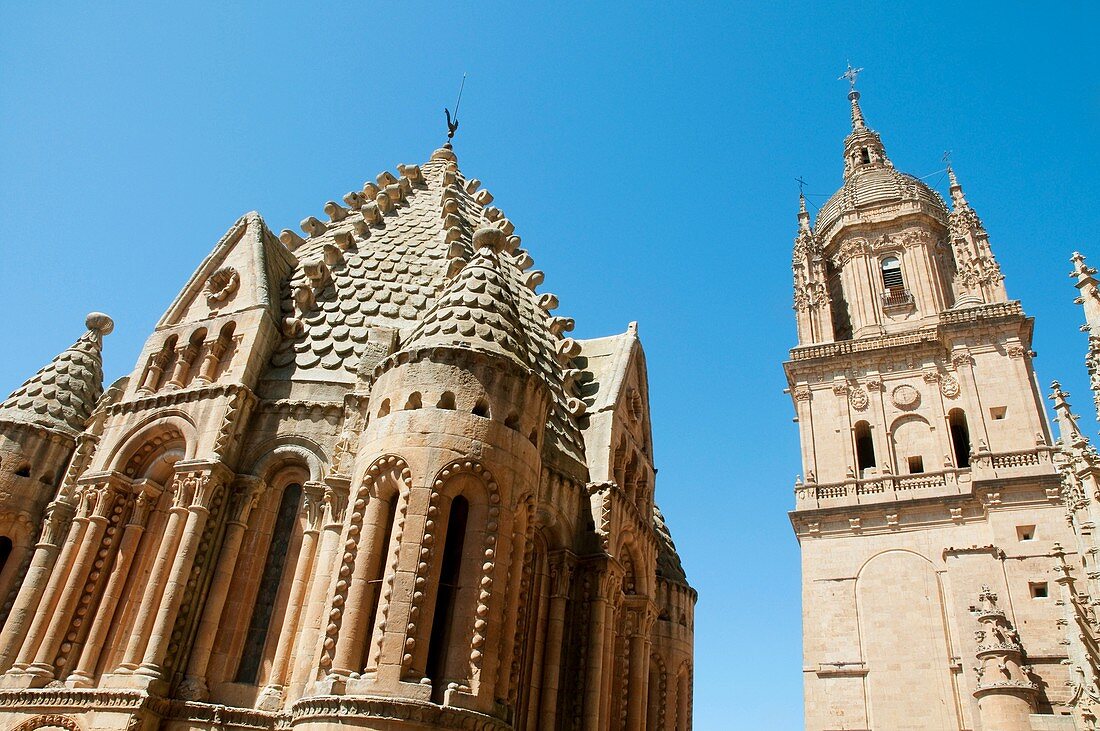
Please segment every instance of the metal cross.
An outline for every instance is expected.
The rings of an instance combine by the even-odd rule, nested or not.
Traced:
[[[806,183],[801,175],[795,180],[799,185],[800,195],[803,195],[803,190]]]
[[[847,70],[837,79],[840,80],[845,79],[849,81],[851,89],[855,89],[856,82],[858,75],[865,69],[861,68],[853,68],[848,61]]]
[[[952,150],[945,150],[942,158],[942,162],[949,167],[951,162],[951,158]]]

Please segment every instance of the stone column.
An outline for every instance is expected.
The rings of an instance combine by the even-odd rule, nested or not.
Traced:
[[[93,561],[101,543],[108,520],[108,513],[114,502],[114,493],[104,484],[96,487],[90,487],[83,498],[90,503],[88,523],[76,552],[72,568],[50,619],[48,627],[35,655],[33,664],[27,669],[30,673],[45,678],[52,678],[54,674],[53,663],[64,637],[92,566]]]
[[[67,684],[77,687],[92,685],[96,667],[130,571],[139,542],[143,534],[150,509],[156,500],[156,496],[143,492],[135,500],[132,513],[121,538],[117,555],[102,598],[76,667],[67,680]]]
[[[363,671],[363,652],[373,630],[363,626],[370,611],[368,600],[370,593],[369,579],[377,568],[377,561],[384,560],[379,554],[383,549],[377,545],[384,527],[380,524],[388,515],[388,502],[377,498],[369,498],[364,517],[364,531],[357,551],[342,622],[332,665],[332,673],[343,676]],[[400,499],[395,495],[392,499]]]
[[[543,727],[551,729],[557,728],[558,697],[560,684],[561,662],[566,612],[575,565],[575,557],[567,551],[560,551],[550,557],[551,596],[547,624],[546,646],[543,667],[543,674],[539,717]]]
[[[648,678],[649,642],[648,633],[647,608],[632,610],[633,618],[631,622],[633,632],[628,638],[629,656],[629,679],[627,699],[626,731],[645,731],[646,721],[646,701],[648,697]]]
[[[194,564],[213,498],[220,488],[219,480],[207,471],[188,472],[182,479],[182,497],[191,498],[178,548],[175,554],[156,616],[141,663],[135,672],[158,679],[162,671],[161,665],[165,656],[191,570]]]
[[[584,729],[602,729],[602,711],[604,696],[604,663],[608,645],[613,645],[612,628],[609,623],[612,595],[620,590],[615,576],[606,568],[602,568],[592,578],[595,589],[591,602],[591,612],[588,641],[588,665],[586,677],[584,708]]]
[[[332,595],[334,582],[333,568],[336,564],[348,494],[347,482],[342,480],[337,484],[326,484],[324,488],[322,529],[304,617],[302,621],[303,629],[297,642],[298,653],[291,671],[289,683],[284,683],[287,694],[296,697],[302,693],[307,683],[316,677],[317,661],[324,640],[323,621],[327,616],[328,607],[327,598]],[[336,479],[329,477],[329,483],[335,483]]]
[[[323,486],[317,483],[305,483],[303,493],[306,524],[299,550],[282,625],[267,681],[256,707],[266,710],[277,710],[282,707],[284,685],[290,658],[295,648],[299,622],[315,558],[319,528],[323,511]]]
[[[179,690],[180,696],[187,700],[203,700],[208,697],[207,672],[214,644],[221,621],[224,607],[229,594],[249,516],[264,488],[263,482],[254,477],[238,477],[237,488],[231,499],[228,521],[218,561],[208,594],[206,604],[189,660],[185,679]]]
[[[120,668],[129,671],[136,669],[142,658],[142,654],[146,645],[158,605],[159,606],[169,568],[176,551],[180,532],[187,510],[184,502],[182,481],[178,475],[172,482],[172,502],[153,564],[144,589],[130,636],[124,652]]]
[[[36,610],[43,599],[52,604],[52,596],[45,596],[48,586],[55,584],[50,580],[51,570],[62,571],[83,530],[83,523],[71,522],[74,510],[72,505],[54,500],[46,509],[45,525],[24,579],[0,636],[0,671],[5,671],[12,665],[29,628],[36,616]],[[61,532],[67,521],[69,529],[65,542],[61,561],[57,561],[62,539]]]

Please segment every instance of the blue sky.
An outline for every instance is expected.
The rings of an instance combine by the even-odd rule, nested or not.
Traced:
[[[959,177],[989,231],[1010,291],[1037,320],[1036,363],[1042,383],[1060,378],[1092,425],[1075,293],[1067,276],[1069,252],[1082,248],[1100,266],[1096,218],[1098,72],[1093,33],[1100,14],[1084,3],[1013,4],[861,3],[778,4],[558,3],[552,5],[365,3],[302,7],[219,3],[6,3],[0,10],[0,233],[6,344],[0,366],[0,391],[10,391],[81,333],[84,313],[103,309],[118,323],[105,348],[108,380],[130,371],[144,339],[191,272],[240,213],[259,209],[273,230],[289,227],[396,163],[424,161],[445,135],[442,107],[453,104],[460,75],[469,72],[456,147],[463,173],[484,180],[521,235],[582,338],[618,332],[637,319],[649,361],[659,496],[700,599],[697,613],[696,728],[795,729],[801,726],[799,561],[788,518],[799,457],[780,364],[794,340],[789,262],[797,204],[796,176],[805,176],[811,203],[820,205],[841,182],[841,144],[849,125],[845,83],[836,80],[848,60],[867,69],[859,80],[867,122],[880,132],[896,166],[944,189],[941,155],[950,148]]]

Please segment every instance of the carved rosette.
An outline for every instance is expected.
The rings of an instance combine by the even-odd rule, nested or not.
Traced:
[[[204,290],[208,306],[212,308],[219,307],[230,300],[239,288],[240,278],[239,274],[233,267],[227,266],[216,271],[207,280]]]

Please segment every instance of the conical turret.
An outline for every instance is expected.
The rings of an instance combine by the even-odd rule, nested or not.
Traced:
[[[1026,664],[1024,650],[1017,632],[1003,610],[997,606],[997,595],[984,585],[978,597],[980,604],[972,609],[980,628],[975,633],[978,682],[974,694],[978,701],[984,728],[1006,731],[1031,731],[1029,717],[1033,710],[1038,687],[1031,677],[1031,667]]]
[[[0,404],[0,421],[34,424],[44,428],[73,435],[81,431],[103,391],[102,356],[102,338],[113,330],[113,321],[107,315],[92,312],[86,319],[87,331],[71,346],[44,367]]]

